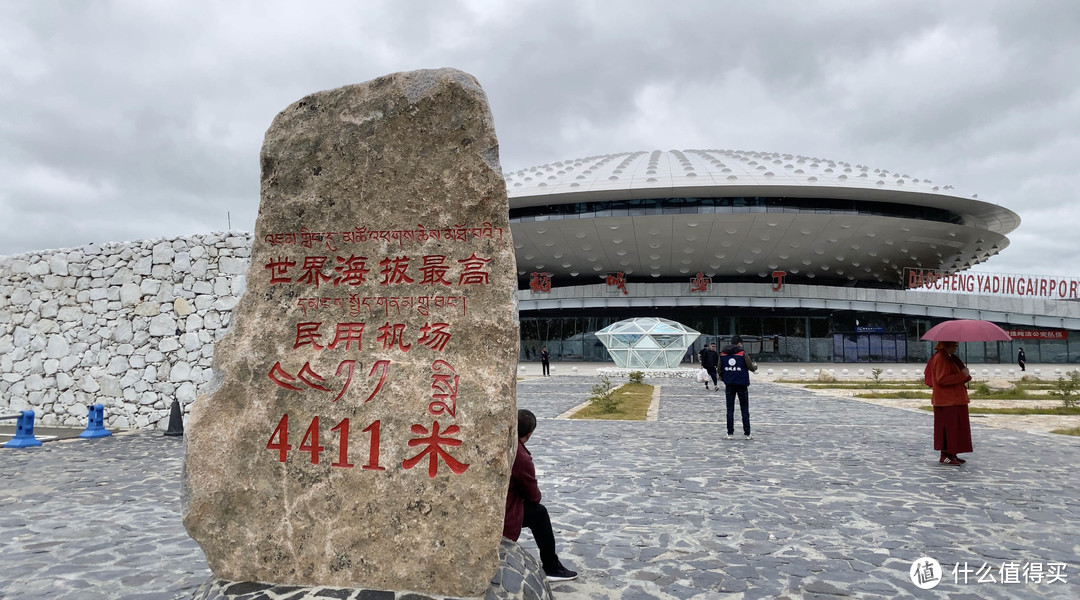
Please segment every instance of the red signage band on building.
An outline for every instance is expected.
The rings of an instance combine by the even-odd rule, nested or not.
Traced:
[[[690,293],[705,293],[709,291],[712,282],[711,277],[706,277],[703,272],[699,272],[691,279],[690,286]]]
[[[1037,297],[1052,299],[1080,299],[1080,279],[1051,276],[995,274],[989,273],[951,273],[933,270],[907,268],[904,284],[908,290],[922,291]]]
[[[534,293],[549,293],[551,290],[551,273],[541,272],[532,272],[531,274],[529,288]]]
[[[628,294],[626,283],[625,273],[621,271],[614,274],[610,274],[606,276],[606,285],[617,288],[615,290],[621,290],[624,294]]]
[[[1035,339],[1058,340],[1063,340],[1068,339],[1068,332],[1065,330],[1005,330],[1008,335],[1015,339]]]
[[[783,285],[787,272],[781,270],[773,271],[771,275],[774,283],[773,287],[773,291],[780,291]]]

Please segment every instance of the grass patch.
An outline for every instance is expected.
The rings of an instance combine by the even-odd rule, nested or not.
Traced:
[[[860,398],[883,399],[930,399],[932,394],[928,391],[926,392],[916,391],[895,391],[882,393],[875,392],[860,394],[855,394],[854,397]]]
[[[869,377],[860,378],[849,376],[840,376],[834,381],[829,382],[818,379],[801,379],[779,378],[773,380],[777,383],[795,384],[810,387],[815,386],[826,387],[876,387],[909,386],[923,385],[923,379],[901,379],[895,378],[874,380]]]
[[[1004,412],[1000,414],[1058,414],[1067,415],[1078,414],[1067,410],[1075,408],[1080,404],[1080,371],[1071,371],[1069,379],[1060,378],[1056,381],[1042,381],[1025,376],[1020,380],[1012,382],[1012,386],[1004,389],[993,388],[983,381],[975,381],[968,384],[968,395],[971,400],[1048,400],[1060,397],[1067,412]],[[931,391],[921,380],[915,381],[906,380],[880,381],[876,380],[823,382],[819,380],[777,380],[778,382],[797,384],[809,389],[836,390],[869,390],[864,393],[856,393],[853,397],[867,399],[931,399]],[[987,409],[998,411],[1005,411],[1013,409]],[[1044,410],[1042,409],[1015,409],[1019,410]]]
[[[1023,407],[1005,408],[983,408],[969,407],[969,413],[974,414],[995,414],[1018,415],[1045,415],[1068,416],[1076,416],[1080,415],[1080,407],[1053,407],[1043,408],[1037,407],[1027,408]],[[933,406],[921,406],[920,409],[928,411],[933,411]]]
[[[1012,388],[1014,389],[994,390],[984,390],[980,389],[974,390],[969,390],[969,398],[990,400],[999,399],[1044,399],[1052,397],[1047,394],[1032,394],[1027,390],[1020,388]]]
[[[1075,428],[1067,429],[1060,429],[1052,430],[1051,433],[1073,436],[1080,436],[1080,427]]]
[[[613,411],[605,412],[593,405],[589,405],[569,417],[573,419],[628,420],[646,420],[648,408],[652,399],[654,387],[643,383],[626,383],[611,392],[616,399],[617,405]]]
[[[834,383],[814,383],[802,385],[809,389],[916,389],[919,387],[926,387],[921,381],[917,384],[909,382],[898,382],[864,383],[843,381]]]
[[[1014,388],[1003,390],[997,390],[989,389],[984,386],[979,386],[969,390],[969,398],[973,400],[1048,400],[1054,397],[1048,394],[1033,393],[1022,388]],[[927,399],[931,397],[930,389],[923,385],[916,388],[898,389],[894,391],[872,392],[861,394],[855,394],[855,397],[862,398],[887,399]]]
[[[921,379],[917,381],[885,381],[877,383],[868,381],[864,382],[844,380],[833,383],[825,383],[815,380],[776,380],[777,383],[797,384],[809,389],[842,389],[899,390],[929,390]],[[969,394],[974,398],[977,394],[987,398],[1044,398],[1048,394],[1030,393],[1057,389],[1057,384],[1052,382],[1042,382],[1036,383],[1025,381],[1023,382],[1012,382],[1014,387],[1003,389],[997,389],[991,388],[984,383],[976,382],[969,384]]]

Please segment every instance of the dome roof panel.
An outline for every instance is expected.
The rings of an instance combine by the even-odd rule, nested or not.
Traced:
[[[525,169],[505,174],[511,206],[525,206],[552,202],[551,196],[563,196],[565,202],[590,201],[589,192],[634,189],[636,197],[654,188],[658,198],[667,195],[690,195],[688,188],[712,187],[707,192],[713,196],[744,194],[747,190],[732,191],[732,187],[786,186],[784,193],[800,197],[836,197],[835,189],[847,190],[845,197],[921,205],[949,210],[980,221],[987,229],[1005,234],[1019,226],[1019,216],[1000,206],[975,199],[969,194],[958,194],[952,186],[940,186],[926,179],[860,166],[853,167],[842,161],[786,154],[712,149],[688,149],[663,151],[618,153],[585,158]],[[580,166],[571,170],[564,167],[571,164]],[[697,189],[691,193],[700,195],[704,191]]]
[[[908,267],[944,268],[983,261],[1010,244],[1005,235],[1019,224],[1019,217],[1005,208],[955,192],[951,186],[939,186],[924,179],[821,158],[724,150],[677,150],[602,155],[521,170],[505,175],[512,213],[515,208],[647,198],[756,196],[886,202],[938,208],[962,216],[962,223],[921,219],[919,210],[908,216],[882,216],[871,211],[848,214],[804,208],[780,212],[702,211],[691,214],[655,213],[631,216],[601,211],[512,221],[520,273],[538,269],[541,263],[556,277],[619,271],[659,277],[706,271],[718,277],[780,269],[793,274],[817,272],[820,277],[839,275],[851,280],[878,280]],[[691,231],[682,222],[691,218],[697,226]],[[519,262],[526,256],[532,257],[524,268]],[[872,259],[875,269],[864,268]]]

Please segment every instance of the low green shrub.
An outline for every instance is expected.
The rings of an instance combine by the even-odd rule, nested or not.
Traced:
[[[605,376],[600,376],[600,382],[593,386],[589,398],[590,404],[602,412],[613,412],[619,407],[619,399],[612,393],[614,387],[609,378]]]
[[[871,368],[871,374],[870,378],[873,383],[881,383],[881,376],[883,372],[883,368]]]
[[[1074,370],[1065,373],[1069,378],[1059,377],[1056,382],[1055,387],[1049,391],[1050,395],[1061,398],[1065,408],[1071,408],[1077,406],[1080,395],[1080,371]]]

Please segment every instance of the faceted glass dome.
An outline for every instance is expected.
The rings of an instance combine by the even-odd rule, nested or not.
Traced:
[[[611,355],[617,367],[647,369],[677,368],[690,345],[699,337],[700,333],[674,321],[651,317],[640,317],[617,322],[599,331],[595,334]]]

